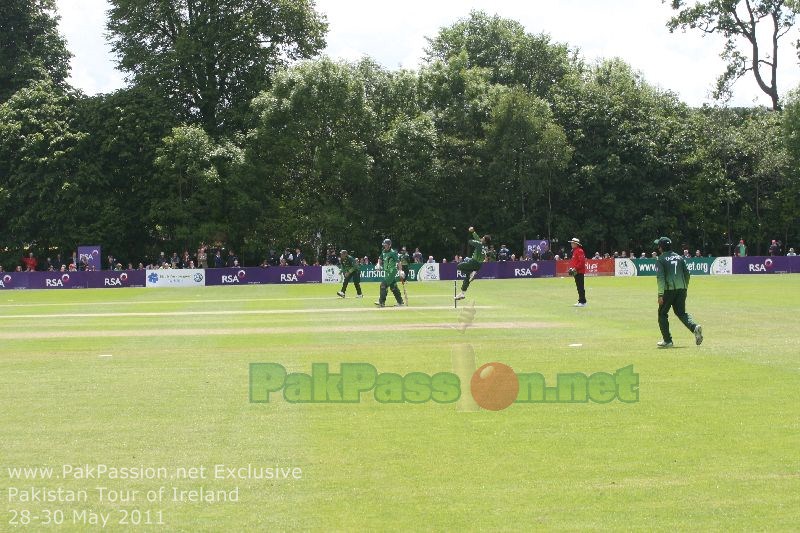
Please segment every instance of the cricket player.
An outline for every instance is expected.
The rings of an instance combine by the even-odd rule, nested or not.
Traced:
[[[376,306],[385,307],[387,292],[390,289],[397,302],[397,306],[402,307],[404,304],[400,291],[397,286],[397,280],[405,280],[405,275],[402,271],[398,272],[399,257],[397,251],[391,248],[391,240],[387,238],[383,242],[383,248],[380,259],[378,261],[378,268],[384,269],[384,280],[380,286],[380,292],[379,301],[374,302]]]
[[[411,257],[407,250],[405,246],[403,246],[398,254],[399,258],[399,262],[406,279],[408,278],[409,274],[410,267],[409,266],[411,261]]]
[[[473,226],[468,229],[474,239],[467,241],[474,249],[472,256],[466,258],[458,264],[457,269],[466,276],[463,281],[460,293],[453,298],[456,300],[461,300],[465,298],[470,284],[474,279],[485,260],[488,248],[491,243],[491,237],[487,234],[480,238],[476,232]]]
[[[572,248],[572,255],[569,266],[568,273],[574,278],[578,295],[578,300],[574,307],[586,307],[587,303],[585,289],[585,265],[586,259],[584,250],[582,244],[578,238],[574,237],[569,241]]]
[[[700,345],[703,341],[702,329],[685,310],[690,274],[682,256],[672,251],[672,241],[667,237],[661,237],[653,242],[660,254],[656,262],[658,289],[658,321],[663,340],[657,343],[658,348],[669,348],[673,346],[673,342],[669,327],[668,314],[671,307],[679,319],[695,336],[696,345]]]
[[[340,291],[336,292],[340,298],[345,298],[348,284],[352,280],[356,289],[358,299],[363,297],[360,284],[360,271],[356,259],[348,254],[347,250],[344,249],[340,251],[339,262],[340,269],[343,280],[343,284]]]

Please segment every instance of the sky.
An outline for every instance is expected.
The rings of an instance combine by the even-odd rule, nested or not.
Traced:
[[[356,60],[368,55],[387,68],[418,68],[428,37],[434,37],[439,29],[467,16],[471,10],[480,10],[518,21],[532,34],[549,34],[552,41],[566,44],[590,63],[605,58],[619,57],[641,73],[648,83],[677,94],[681,100],[692,106],[713,103],[710,94],[716,79],[725,69],[719,56],[724,42],[718,36],[703,36],[699,32],[669,33],[666,24],[673,12],[669,5],[655,0],[316,0],[317,10],[325,15],[329,24],[325,54],[333,58]],[[105,38],[105,13],[109,6],[107,0],[57,0],[61,30],[73,55],[71,83],[89,94],[110,92],[124,86],[124,75],[115,69],[115,59]],[[782,40],[783,49],[779,56],[778,88],[782,95],[800,84],[800,70],[795,48],[791,44],[800,37],[797,27]],[[759,89],[752,75],[747,75],[736,84],[731,106],[771,105],[769,99]]]

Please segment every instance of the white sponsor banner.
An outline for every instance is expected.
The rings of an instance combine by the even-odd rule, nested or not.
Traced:
[[[146,273],[146,287],[190,287],[205,286],[205,271],[202,269],[164,269],[160,270],[151,270]]]
[[[340,268],[335,265],[326,265],[322,267],[322,283],[326,283],[337,284],[342,282],[341,273]]]
[[[732,257],[716,257],[711,266],[711,275],[732,275],[732,266],[733,264]]]
[[[438,263],[426,263],[419,269],[418,276],[418,281],[440,281],[440,272]]]
[[[630,259],[626,258],[615,258],[615,276],[629,277],[638,275],[637,269],[635,264]]]

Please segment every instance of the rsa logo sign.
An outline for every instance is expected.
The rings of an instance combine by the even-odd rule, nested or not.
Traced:
[[[539,269],[539,264],[535,262],[524,268],[514,268],[514,277],[531,277],[535,276]]]
[[[280,282],[285,283],[289,283],[298,282],[302,281],[305,274],[304,269],[300,268],[302,269],[298,269],[293,273],[280,273]]]
[[[243,269],[234,274],[222,275],[221,278],[221,282],[224,286],[224,284],[239,284],[245,281],[246,277],[246,271]]]
[[[48,288],[62,288],[70,286],[70,275],[65,273],[59,278],[45,278],[45,286]]]

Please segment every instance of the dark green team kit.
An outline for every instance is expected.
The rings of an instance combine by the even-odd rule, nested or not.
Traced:
[[[374,303],[381,308],[385,306],[388,290],[390,290],[395,297],[398,306],[403,306],[404,304],[399,288],[397,287],[397,283],[400,278],[398,267],[400,260],[397,251],[391,248],[391,242],[388,238],[383,241],[383,248],[380,261],[384,272],[384,280],[380,286],[380,292],[379,301]]]
[[[461,288],[460,294],[456,295],[455,299],[458,300],[465,298],[465,294],[468,289],[471,282],[477,274],[485,260],[489,243],[491,238],[487,235],[482,238],[472,229],[472,239],[468,241],[468,244],[473,247],[473,252],[472,256],[466,258],[458,264],[457,270],[465,276]]]
[[[343,285],[337,295],[344,299],[346,293],[347,287],[351,280],[354,284],[359,299],[362,295],[360,284],[360,271],[356,259],[347,254],[346,250],[342,250],[340,253],[340,268],[343,280]]]
[[[683,257],[671,250],[671,239],[663,237],[653,243],[662,252],[656,263],[659,302],[658,315],[658,323],[663,339],[657,346],[664,348],[672,347],[673,342],[669,327],[668,314],[671,308],[677,317],[695,336],[696,344],[700,345],[703,341],[702,328],[686,311],[686,304],[689,282],[691,276]]]

